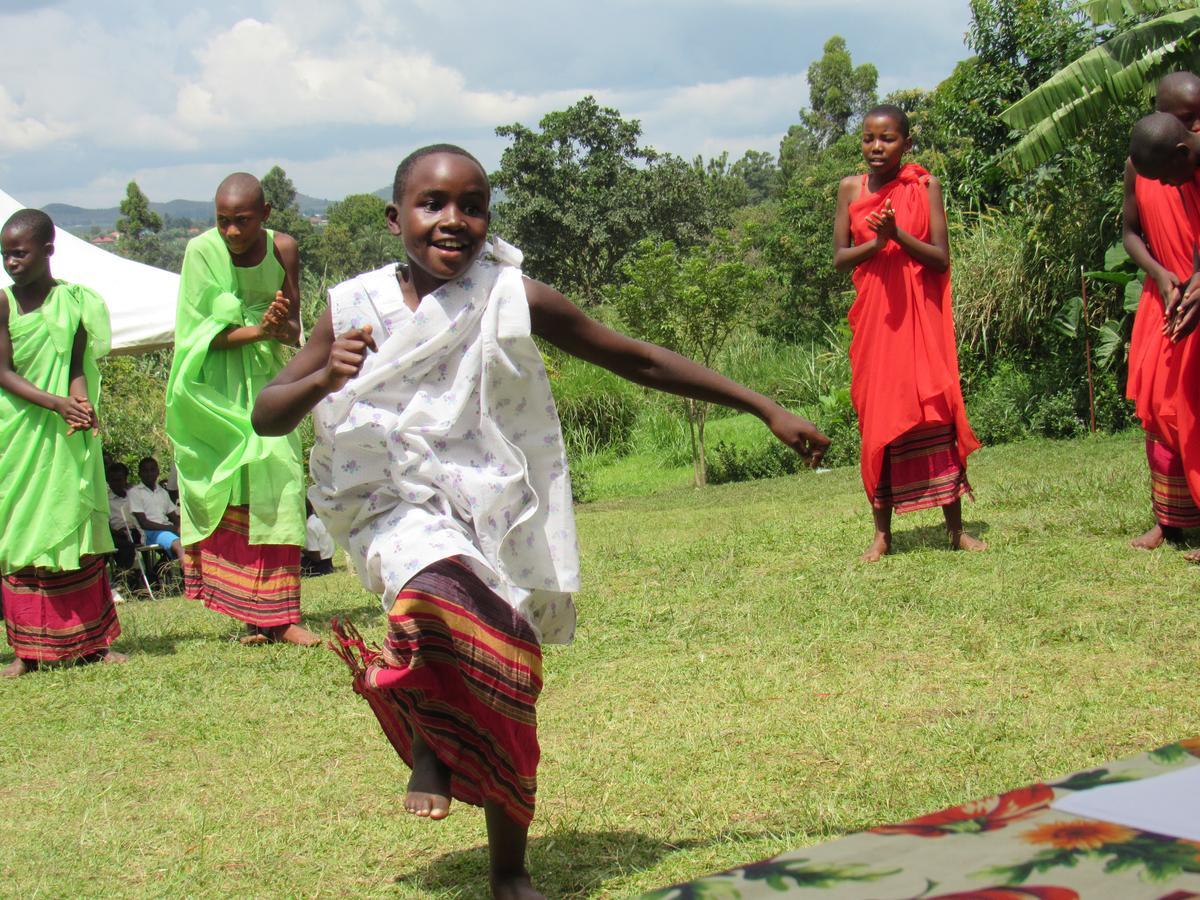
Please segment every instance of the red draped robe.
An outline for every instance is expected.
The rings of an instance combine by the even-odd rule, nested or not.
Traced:
[[[953,424],[956,432],[958,460],[964,467],[967,456],[981,445],[967,422],[961,389],[952,312],[949,272],[937,272],[914,259],[897,242],[893,241],[854,269],[853,280],[857,295],[848,315],[853,335],[850,349],[852,401],[858,415],[862,439],[861,472],[868,499],[874,502],[887,445],[915,427]],[[897,226],[925,243],[930,239],[929,173],[917,164],[904,164],[896,178],[874,193],[869,193],[865,174],[861,195],[848,206],[852,241],[857,245],[876,239],[866,220],[889,199],[896,212]]]
[[[1156,436],[1181,459],[1192,498],[1200,497],[1200,433],[1197,428],[1200,399],[1197,395],[1197,341],[1191,336],[1177,343],[1163,335],[1164,312],[1162,299],[1155,280],[1147,275],[1135,317],[1130,347],[1126,395],[1135,405],[1135,411],[1145,431]],[[1200,231],[1200,190],[1195,182],[1177,188],[1138,176],[1134,185],[1142,234],[1155,260],[1185,283],[1194,271],[1193,251]]]

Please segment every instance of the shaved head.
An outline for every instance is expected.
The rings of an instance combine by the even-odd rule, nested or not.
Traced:
[[[1157,111],[1178,115],[1177,110],[1181,108],[1200,109],[1200,77],[1189,71],[1177,71],[1164,76],[1158,83],[1156,90],[1155,107]]]
[[[239,171],[228,176],[220,183],[216,192],[215,198],[218,203],[223,199],[249,201],[260,206],[266,206],[265,197],[261,183],[258,178],[251,174]]]
[[[1159,180],[1173,173],[1178,175],[1189,161],[1189,139],[1195,136],[1173,115],[1157,112],[1141,118],[1133,127],[1130,138],[1129,157],[1136,171],[1144,177]]]
[[[4,224],[1,230],[5,232],[11,231],[15,233],[28,231],[40,244],[49,244],[54,242],[55,232],[55,227],[50,217],[41,210],[33,209],[22,209],[13,214]]]

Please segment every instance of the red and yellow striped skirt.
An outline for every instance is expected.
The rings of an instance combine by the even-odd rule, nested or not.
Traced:
[[[300,623],[300,547],[292,545],[250,545],[249,540],[249,514],[246,506],[229,506],[216,530],[199,542],[185,547],[183,565],[185,597],[202,600],[206,607],[258,628]]]
[[[105,557],[98,556],[83,557],[81,569],[59,572],[30,567],[4,576],[0,585],[0,594],[9,642],[16,656],[23,659],[50,662],[70,660],[104,652],[121,633],[108,579]]]
[[[880,478],[873,503],[876,508],[892,507],[898,514],[950,504],[971,491],[965,469],[958,459],[954,424],[915,427],[887,445]]]
[[[1200,527],[1200,511],[1190,494],[1181,457],[1155,434],[1147,432],[1145,446],[1150,475],[1153,513],[1158,523],[1166,527],[1189,528]]]
[[[476,806],[494,802],[516,823],[527,826],[533,818],[539,755],[535,705],[542,686],[542,660],[539,642],[525,619],[483,584],[465,564],[453,558],[430,565],[409,581],[396,597],[388,617],[388,633],[383,651],[368,648],[353,627],[335,621],[333,625],[340,646],[334,647],[354,673],[354,689],[367,700],[393,746],[408,766],[412,767],[412,733],[418,734],[451,772],[451,797]]]

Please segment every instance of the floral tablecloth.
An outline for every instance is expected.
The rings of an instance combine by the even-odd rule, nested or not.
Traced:
[[[887,825],[645,895],[656,900],[774,900],[785,895],[868,900],[1073,900],[1080,898],[1119,898],[1123,900],[1182,900],[1200,897],[1200,843],[1168,837],[1050,808],[1056,797],[1109,784],[1139,780],[1200,764],[1200,738],[1193,738],[1049,783],[1039,783],[893,825]]]

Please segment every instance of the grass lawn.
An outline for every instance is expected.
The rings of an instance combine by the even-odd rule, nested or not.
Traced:
[[[872,567],[855,562],[870,535],[870,517],[855,470],[606,501],[578,510],[586,588],[577,596],[581,630],[573,647],[548,647],[540,717],[543,754],[530,857],[536,882],[552,897],[621,897],[1139,751],[1200,732],[1200,573],[1171,549],[1135,553],[1126,544],[1151,521],[1141,438],[1128,434],[1073,442],[1030,442],[983,450],[971,462],[979,502],[966,510],[967,524],[993,546],[985,555],[947,552],[937,510],[897,519],[896,555]],[[482,812],[462,806],[443,824],[420,823],[402,813],[399,801],[407,775],[336,656],[324,650],[239,646],[230,621],[178,599],[124,605],[120,610],[129,664],[48,671],[0,685],[0,893],[11,896],[164,895],[475,897],[486,876]],[[305,582],[305,611],[312,626],[344,613],[377,639],[384,623],[376,600],[341,573]]]

